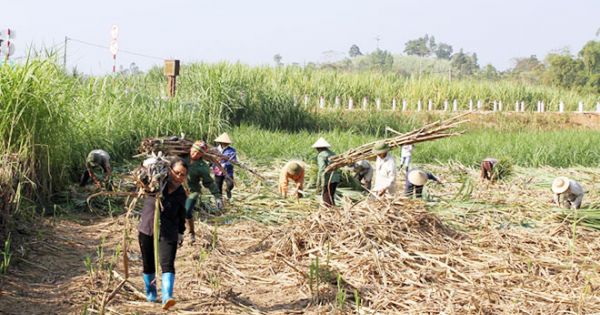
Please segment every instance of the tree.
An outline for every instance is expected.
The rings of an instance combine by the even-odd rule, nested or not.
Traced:
[[[481,77],[486,79],[489,80],[495,80],[499,79],[499,74],[496,68],[491,64],[487,64],[480,73]]]
[[[276,66],[281,66],[283,65],[282,60],[283,59],[281,55],[279,54],[275,54],[273,58],[274,62],[275,62]]]
[[[549,54],[546,58],[546,62],[548,65],[543,77],[545,83],[559,87],[572,88],[581,85],[585,82],[585,78],[582,78],[580,74],[583,69],[583,63],[575,59],[569,54]]]
[[[429,45],[429,39],[427,33],[425,36],[414,40],[410,40],[405,43],[405,47],[404,52],[408,55],[414,55],[418,56],[423,57],[430,55],[431,51]]]
[[[593,74],[600,74],[600,41],[589,41],[582,49],[579,54],[585,67],[585,70],[588,76],[591,76]]]
[[[437,48],[434,52],[437,58],[439,59],[443,59],[450,60],[450,58],[453,52],[453,48],[451,45],[444,43],[438,43]]]
[[[392,68],[393,62],[393,57],[391,53],[385,50],[377,49],[375,51],[368,55],[368,63],[370,68],[382,71],[389,70]]]
[[[531,83],[538,83],[543,74],[545,68],[543,63],[542,63],[537,59],[536,55],[531,55],[530,57],[520,58],[514,58],[515,66],[510,71],[510,75],[514,78],[523,81]]]
[[[462,51],[464,50],[462,49],[457,53],[453,54],[451,58],[451,65],[458,71],[460,75],[471,75],[475,73],[479,68],[477,61],[477,55],[474,53],[470,56]]]
[[[353,44],[350,48],[349,52],[349,56],[352,58],[363,55],[359,48],[356,44]]]

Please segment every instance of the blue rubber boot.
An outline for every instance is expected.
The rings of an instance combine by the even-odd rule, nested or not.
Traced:
[[[157,290],[155,280],[155,273],[149,274],[143,273],[143,278],[145,283],[146,293],[146,298],[148,302],[156,302],[157,296]]]
[[[162,273],[162,298],[163,310],[167,310],[171,307],[175,305],[176,302],[173,298],[173,290],[175,278],[175,273]]]

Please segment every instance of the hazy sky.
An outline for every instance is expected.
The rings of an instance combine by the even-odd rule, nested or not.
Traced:
[[[595,34],[600,27],[600,0],[572,0],[568,1],[536,0],[501,0],[494,1],[476,0],[402,1],[380,0],[362,1],[340,0],[331,1],[321,0],[288,1],[278,0],[148,1],[127,0],[79,1],[56,0],[52,1],[0,0],[0,28],[10,27],[17,31],[15,57],[24,56],[29,45],[53,47],[61,53],[65,36],[92,43],[107,46],[110,42],[110,30],[113,23],[119,26],[119,48],[161,58],[179,58],[185,63],[195,61],[213,62],[222,60],[235,61],[251,64],[273,64],[273,56],[279,52],[285,63],[323,62],[329,58],[346,55],[351,44],[357,44],[363,52],[370,52],[377,47],[376,37],[380,37],[379,46],[394,53],[402,52],[406,41],[428,34],[435,36],[437,40],[451,44],[457,52],[459,48],[478,54],[480,66],[491,63],[501,70],[512,66],[513,57],[525,57],[534,54],[541,59],[549,52],[568,47],[572,53],[577,53],[586,42],[593,39],[600,40]],[[68,67],[77,66],[80,71],[97,74],[111,71],[112,58],[108,49],[93,47],[69,40],[67,50]],[[117,63],[127,66],[133,61],[143,70],[162,61],[158,59],[118,53]]]

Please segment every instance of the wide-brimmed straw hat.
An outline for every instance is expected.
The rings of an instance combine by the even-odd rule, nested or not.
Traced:
[[[555,194],[559,194],[563,193],[569,188],[570,182],[569,178],[562,176],[555,178],[552,183],[552,190]]]
[[[420,170],[411,170],[408,175],[408,181],[413,185],[418,186],[422,186],[426,183],[428,179],[427,175],[424,171]]]
[[[232,142],[230,138],[227,133],[223,133],[214,140],[217,144],[218,143],[232,144]]]
[[[372,151],[375,154],[379,154],[386,153],[391,150],[390,149],[389,145],[382,141],[375,144],[374,145]]]
[[[311,146],[314,148],[328,148],[332,146],[325,140],[325,139],[321,137]]]
[[[288,174],[294,176],[298,175],[302,171],[302,167],[299,162],[293,161],[288,165],[287,172]]]

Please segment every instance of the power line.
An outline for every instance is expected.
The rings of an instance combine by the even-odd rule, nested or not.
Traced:
[[[145,54],[144,54],[126,50],[119,50],[119,52],[127,54],[132,55],[148,58],[158,60],[164,60],[168,58],[159,57]],[[68,40],[80,43],[86,45],[98,48],[107,49],[108,51],[109,47],[110,46],[106,46],[89,42],[74,38],[70,37],[67,37]]]

